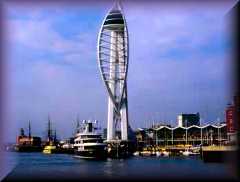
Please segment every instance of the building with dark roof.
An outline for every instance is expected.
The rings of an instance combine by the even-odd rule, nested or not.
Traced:
[[[199,126],[200,124],[200,114],[198,113],[194,114],[182,114],[178,115],[177,119],[178,123],[178,126],[183,127],[188,127],[194,125],[195,125]]]

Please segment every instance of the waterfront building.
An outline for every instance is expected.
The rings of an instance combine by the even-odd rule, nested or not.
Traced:
[[[140,128],[136,131],[137,137],[137,141],[138,145],[142,145],[147,146],[151,145],[160,146],[183,145],[222,145],[227,143],[227,128],[226,124],[220,123],[217,125],[211,125],[209,124],[202,126],[193,125],[189,127],[183,127],[179,126],[175,127],[161,126],[158,128],[154,128],[144,129]]]
[[[128,141],[129,139],[128,132],[129,134],[128,110],[127,87],[127,81],[128,61],[129,57],[128,55],[129,49],[128,33],[127,26],[122,9],[117,2],[114,7],[108,13],[103,22],[99,33],[98,40],[98,62],[102,78],[103,81],[108,93],[108,110],[107,133],[107,141],[109,142],[117,140],[116,133],[117,128],[120,123],[121,139],[123,141]]]
[[[151,128],[138,128],[135,132],[137,143],[136,141],[137,145],[137,150],[141,151],[144,147],[146,147],[154,145],[153,135],[153,131],[155,131]]]
[[[200,124],[200,114],[198,113],[194,114],[182,114],[178,115],[177,120],[179,128],[180,127],[187,127],[195,125],[199,126]]]

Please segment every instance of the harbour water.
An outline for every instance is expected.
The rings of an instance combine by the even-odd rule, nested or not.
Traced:
[[[126,159],[109,159],[102,161],[80,159],[68,154],[51,154],[49,155],[41,153],[19,153],[11,152],[9,157],[18,161],[13,169],[3,181],[13,181],[18,180],[22,181],[39,180],[76,180],[83,179],[92,180],[111,179],[109,180],[117,179],[121,180],[125,179],[138,179],[145,180],[156,179],[179,180],[194,179],[199,180],[203,180],[207,179],[212,180],[235,180],[237,179],[235,166],[230,163],[204,163],[199,156],[192,156],[186,157],[182,156],[170,157],[133,157]]]

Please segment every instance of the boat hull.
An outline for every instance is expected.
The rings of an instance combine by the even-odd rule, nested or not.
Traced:
[[[43,149],[43,147],[39,146],[25,145],[18,145],[16,146],[15,146],[14,150],[18,152],[41,152]]]
[[[81,151],[75,150],[75,152],[74,152],[77,157],[87,159],[106,159],[107,157],[107,151],[103,150],[99,150],[85,151]]]

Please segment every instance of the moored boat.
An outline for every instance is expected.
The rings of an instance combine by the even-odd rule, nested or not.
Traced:
[[[151,151],[142,151],[141,154],[143,156],[151,156]]]
[[[141,152],[137,151],[132,154],[135,156],[139,156],[141,154],[139,153]]]
[[[46,145],[43,150],[43,153],[48,154],[56,153],[57,149],[57,147],[55,145],[51,144],[50,145]]]
[[[76,138],[74,140],[74,152],[77,156],[81,158],[96,159],[103,159],[107,158],[107,144],[103,142],[103,140],[100,133],[99,135],[95,130],[96,129],[98,129],[93,126],[93,122],[89,121],[83,121],[84,125],[83,131],[76,134]]]
[[[188,156],[192,153],[188,150],[186,150],[182,152],[182,155],[187,156]]]
[[[17,141],[15,145],[11,146],[11,150],[13,151],[22,152],[40,152],[42,151],[41,138],[36,136],[32,136],[31,132],[31,128],[30,121],[29,122],[28,135],[25,135],[24,130],[22,127],[20,130],[20,134],[17,138]]]
[[[182,151],[182,155],[187,156],[191,156],[198,155],[201,153],[199,151],[194,148],[190,148],[192,149],[187,149],[184,151]]]
[[[162,156],[168,157],[170,153],[167,151],[163,151],[162,154]]]

